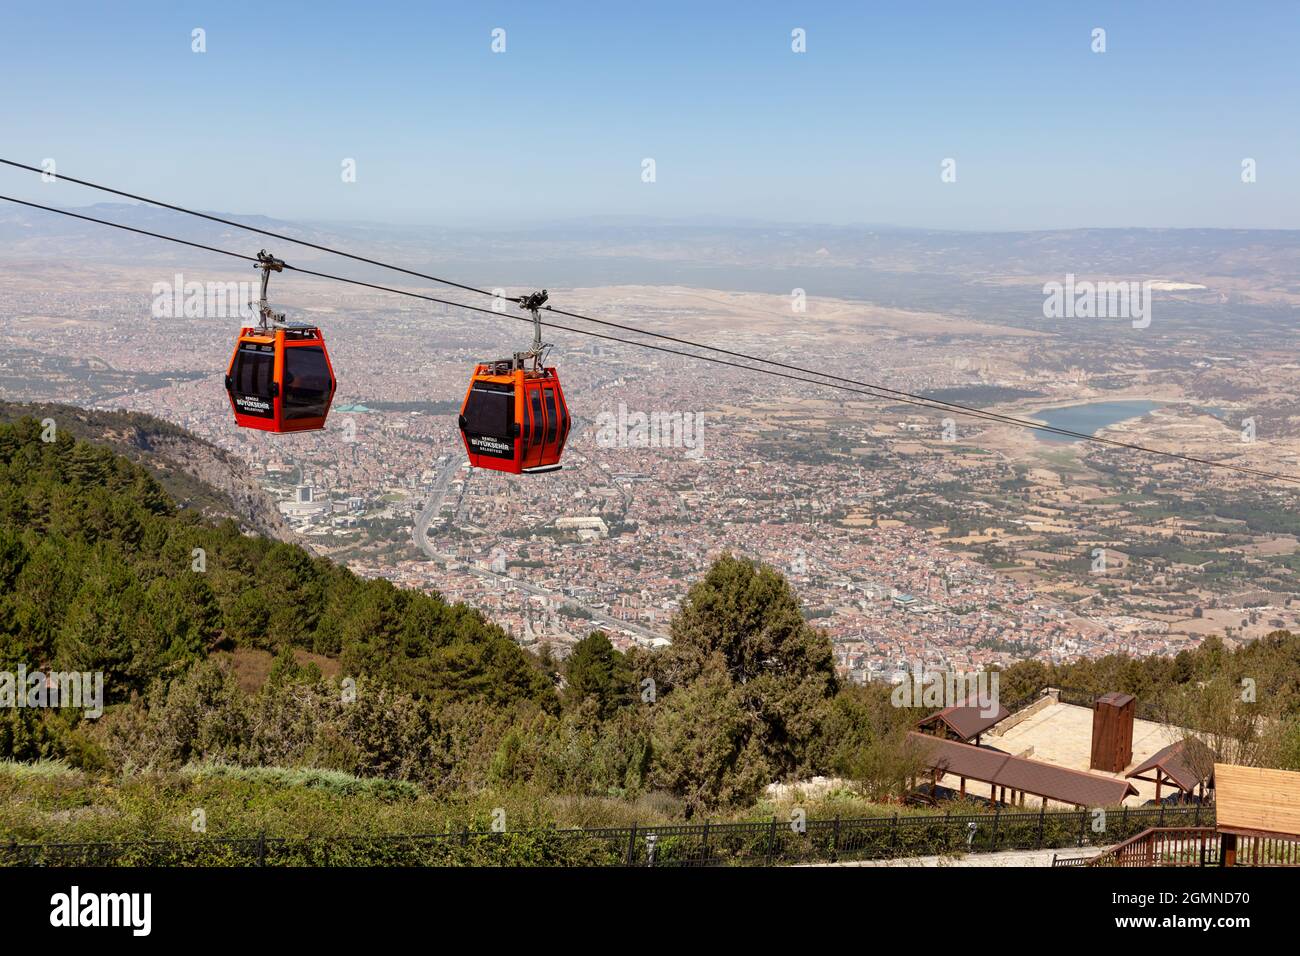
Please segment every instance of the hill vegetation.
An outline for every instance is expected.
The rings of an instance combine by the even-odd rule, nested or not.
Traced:
[[[177,769],[200,760],[247,766],[303,766],[411,782],[440,795],[524,786],[539,793],[627,797],[664,790],[681,801],[684,814],[751,802],[768,782],[832,769],[839,758],[833,726],[840,691],[827,638],[804,621],[797,598],[779,574],[727,555],[695,586],[673,627],[674,646],[661,654],[620,654],[600,632],[580,643],[561,674],[470,608],[356,576],[295,546],[243,534],[233,521],[214,523],[177,507],[157,480],[140,465],[60,431],[47,443],[38,422],[27,418],[0,429],[0,668],[103,672],[108,710],[100,720],[82,720],[76,711],[16,709],[0,714],[0,758],[62,758],[85,770],[114,773]],[[277,659],[263,688],[249,695],[213,652],[242,648],[270,651]],[[337,659],[342,676],[325,680],[316,666],[299,664],[297,650]],[[881,712],[893,724],[905,718]]]
[[[270,497],[256,482],[244,464],[224,450],[174,424],[146,414],[124,411],[105,411],[50,403],[22,404],[0,401],[0,423],[12,423],[24,419],[51,420],[73,437],[104,446],[140,465],[161,483],[173,501],[182,509],[192,509],[210,517],[232,517],[245,529],[279,540],[292,540],[294,536]]]
[[[0,670],[102,671],[108,709],[97,721],[70,710],[14,708],[0,711],[0,760],[56,760],[79,775],[78,793],[121,806],[155,787],[168,793],[199,766],[213,787],[305,788],[387,801],[399,809],[414,799],[423,815],[508,805],[525,817],[580,824],[632,812],[669,819],[739,813],[757,805],[766,784],[831,774],[848,780],[837,800],[895,800],[919,767],[904,741],[919,713],[891,706],[887,686],[841,686],[827,636],[805,620],[796,594],[776,571],[726,554],[691,589],[671,625],[672,645],[662,651],[619,653],[599,631],[579,643],[563,665],[528,653],[475,610],[376,580],[364,580],[293,545],[244,534],[233,521],[214,522],[181,508],[146,468],[60,431],[54,441],[43,441],[40,423],[29,418],[0,426]],[[1235,651],[1214,640],[1172,659],[1107,658],[1051,667],[1031,660],[1002,672],[1003,701],[1051,683],[1094,692],[1125,690],[1204,738],[1218,754],[1242,761],[1300,768],[1300,637],[1282,632]],[[241,689],[224,651],[269,651],[275,661],[261,687]],[[59,791],[40,775],[9,774],[10,797],[31,788]],[[338,663],[327,679],[304,652]],[[43,812],[23,817],[22,830],[37,828]]]

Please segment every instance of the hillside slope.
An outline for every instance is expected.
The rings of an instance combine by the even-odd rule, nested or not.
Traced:
[[[375,676],[413,694],[429,698],[552,701],[551,683],[505,632],[465,605],[451,606],[436,596],[399,590],[386,581],[362,579],[291,544],[243,534],[234,521],[210,522],[193,508],[181,511],[150,471],[107,449],[72,438],[72,428],[59,429],[55,442],[42,442],[40,422],[28,417],[0,427],[0,664],[104,672],[109,704],[125,701],[157,680],[180,674],[218,648],[256,648],[280,654],[297,648],[340,659],[348,674]],[[182,438],[135,429],[117,429],[118,441],[178,447]]]
[[[41,421],[50,418],[76,438],[109,448],[144,467],[158,480],[181,509],[193,508],[208,518],[232,518],[245,530],[293,544],[297,539],[270,496],[256,482],[244,464],[219,447],[169,422],[140,413],[95,411],[59,404],[19,404],[0,401],[0,422],[14,422],[27,416]]]

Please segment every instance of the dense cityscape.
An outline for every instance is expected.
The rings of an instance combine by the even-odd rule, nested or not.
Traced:
[[[158,271],[121,269],[108,295],[30,288],[8,278],[0,379],[10,400],[47,400],[149,413],[182,426],[241,457],[278,504],[300,541],[358,571],[470,603],[530,647],[560,655],[595,626],[606,630],[619,647],[668,643],[668,623],[692,583],[723,550],[769,563],[792,581],[810,618],[833,639],[840,672],[854,680],[894,680],[914,665],[970,669],[1032,657],[1056,661],[1115,652],[1172,654],[1212,632],[1245,638],[1295,623],[1295,535],[1226,514],[1235,480],[1121,450],[1090,450],[1007,428],[564,333],[553,351],[576,422],[561,473],[522,479],[468,469],[454,419],[473,363],[516,349],[527,328],[451,308],[296,282],[280,290],[295,317],[324,327],[341,385],[325,431],[280,437],[233,428],[220,378],[239,316],[132,319],[159,310],[140,290],[154,288]],[[938,331],[937,316],[820,299],[792,325],[786,297],[625,286],[563,293],[567,303],[653,330],[701,329],[728,347],[816,367],[842,351],[861,356],[854,373],[905,390],[958,397],[1032,416],[1037,410],[1143,399],[1108,434],[1176,435],[1184,446],[1244,455],[1234,420],[1268,401],[1240,391],[1240,381],[1285,360],[1244,350],[1193,372],[1125,369],[1103,336],[1068,365],[1039,331],[955,319]],[[1161,513],[1171,500],[1207,502],[1198,512]]]

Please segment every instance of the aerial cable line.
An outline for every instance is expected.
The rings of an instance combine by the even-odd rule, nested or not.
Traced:
[[[914,405],[919,402],[928,407],[1024,428],[1050,432],[1075,439],[1173,457],[1190,462],[1228,468],[1250,474],[1266,475],[1270,473],[1172,452],[1164,452],[1144,446],[1046,425],[1032,420],[929,397],[775,360],[719,347],[545,305],[542,309],[557,315],[675,343],[806,375],[812,375],[869,390],[866,394]],[[497,293],[296,238],[78,178],[56,174],[55,178],[152,205],[304,246],[375,266],[496,299]],[[46,170],[0,157],[0,163],[44,175]],[[466,308],[459,303],[448,303]]]
[[[689,340],[667,334],[561,309],[547,305],[542,307],[545,311],[586,322],[747,360],[793,372],[827,378],[887,394],[900,400],[923,399],[933,406],[964,414],[990,418],[1020,427],[1042,429],[1048,427],[1037,422],[890,388],[775,360]],[[196,210],[74,177],[56,174],[55,178],[126,198],[293,243],[400,273],[497,299],[496,293],[473,286],[288,236]],[[0,157],[0,163],[28,171],[45,174],[46,170]],[[1063,431],[1059,433],[1081,439],[1093,439],[1086,434]]]
[[[495,292],[362,256],[163,201],[70,176],[55,174],[55,180],[63,180],[97,190],[280,240],[286,241],[374,266],[497,299]],[[544,310],[566,317],[714,352],[804,374],[815,375],[886,393],[902,400],[924,397],[878,385],[774,360],[735,351],[629,325],[556,308],[546,305]],[[937,399],[925,399],[934,405],[965,414],[978,413],[1020,427],[1045,428],[1039,423]],[[0,157],[1,164],[45,175],[46,170]],[[1072,433],[1073,437],[1091,438],[1081,433]]]
[[[755,372],[818,386],[834,388],[879,399],[941,411],[951,410],[968,417],[999,424],[1010,424],[1097,444],[1118,447],[1196,464],[1217,467],[1260,478],[1300,483],[1300,477],[1261,470],[1088,434],[993,412],[871,385],[856,388],[851,380],[813,371],[833,381],[822,381],[693,353],[548,322],[542,324],[550,328]],[[73,212],[0,195],[0,199],[51,212],[256,263],[258,258]],[[441,304],[500,318],[502,313],[445,299],[285,264],[285,268],[308,275]],[[758,361],[764,360],[741,353],[730,353],[742,358]],[[506,315],[519,321],[533,321],[522,316]],[[698,345],[681,339],[684,344]]]
[[[818,386],[838,388],[875,398],[889,398],[860,388],[850,388],[834,383],[805,378],[648,343],[633,341],[605,334],[543,321],[543,326],[559,330],[650,349],[689,358],[712,362],[749,371],[755,371]],[[260,258],[109,221],[70,211],[0,195],[0,199],[22,205],[150,237],[173,242],[257,264]],[[495,317],[503,317],[531,323],[530,318],[497,312],[492,310],[410,291],[317,271],[282,263],[284,269],[370,289],[429,301]],[[1075,434],[1050,426],[1038,426],[1065,435]],[[923,402],[913,401],[908,403],[930,408],[934,407]],[[975,410],[979,416],[987,415],[991,421],[994,414]]]
[[[613,321],[547,306],[542,309],[558,315],[708,351],[793,372],[809,375],[871,390],[865,393],[880,398],[891,398],[902,403],[949,411],[966,416],[1057,434],[1075,439],[1162,455],[1194,463],[1227,468],[1247,474],[1266,475],[1270,473],[1173,452],[1166,452],[1135,444],[1046,425],[1032,420],[920,395],[809,368],[702,343]],[[497,293],[296,238],[78,178],[56,174],[55,178],[152,205],[278,239],[462,290],[494,298]],[[0,157],[0,163],[28,171],[45,174],[45,170]],[[453,302],[448,304],[469,308]],[[444,302],[430,297],[429,301]]]
[[[421,273],[336,249],[195,210],[58,173],[52,175],[53,181],[66,181],[115,195],[215,222],[347,258],[478,294],[493,297],[493,292],[453,281]],[[0,164],[46,175],[46,170],[6,159],[0,158]]]
[[[543,322],[544,326],[568,332],[791,380],[934,410],[955,412],[964,416],[997,424],[1008,424],[1102,445],[1121,448],[1190,463],[1220,468],[1255,477],[1300,484],[1300,476],[1277,473],[1084,433],[896,390],[775,362],[766,363],[822,376],[830,381],[806,378],[774,369],[755,366],[550,322]],[[259,261],[257,257],[231,251],[0,194],[0,200],[179,244],[254,263]],[[491,316],[533,322],[531,318],[500,313],[493,310],[414,292],[285,264],[283,268],[307,275],[441,304]],[[751,361],[767,362],[760,358],[654,333],[645,333],[695,347],[723,352]],[[586,317],[560,310],[546,310],[582,319]],[[638,333],[635,327],[617,326]]]

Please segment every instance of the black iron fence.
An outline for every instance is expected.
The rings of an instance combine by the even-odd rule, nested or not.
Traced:
[[[902,815],[847,819],[692,824],[581,829],[542,828],[505,832],[464,830],[430,834],[300,838],[259,836],[235,839],[199,838],[188,840],[85,843],[0,843],[0,866],[436,866],[473,865],[528,866],[700,866],[809,864],[996,851],[1112,846],[1152,827],[1214,825],[1213,807],[1197,807],[1109,808],[1105,810],[1033,811],[932,815]]]

